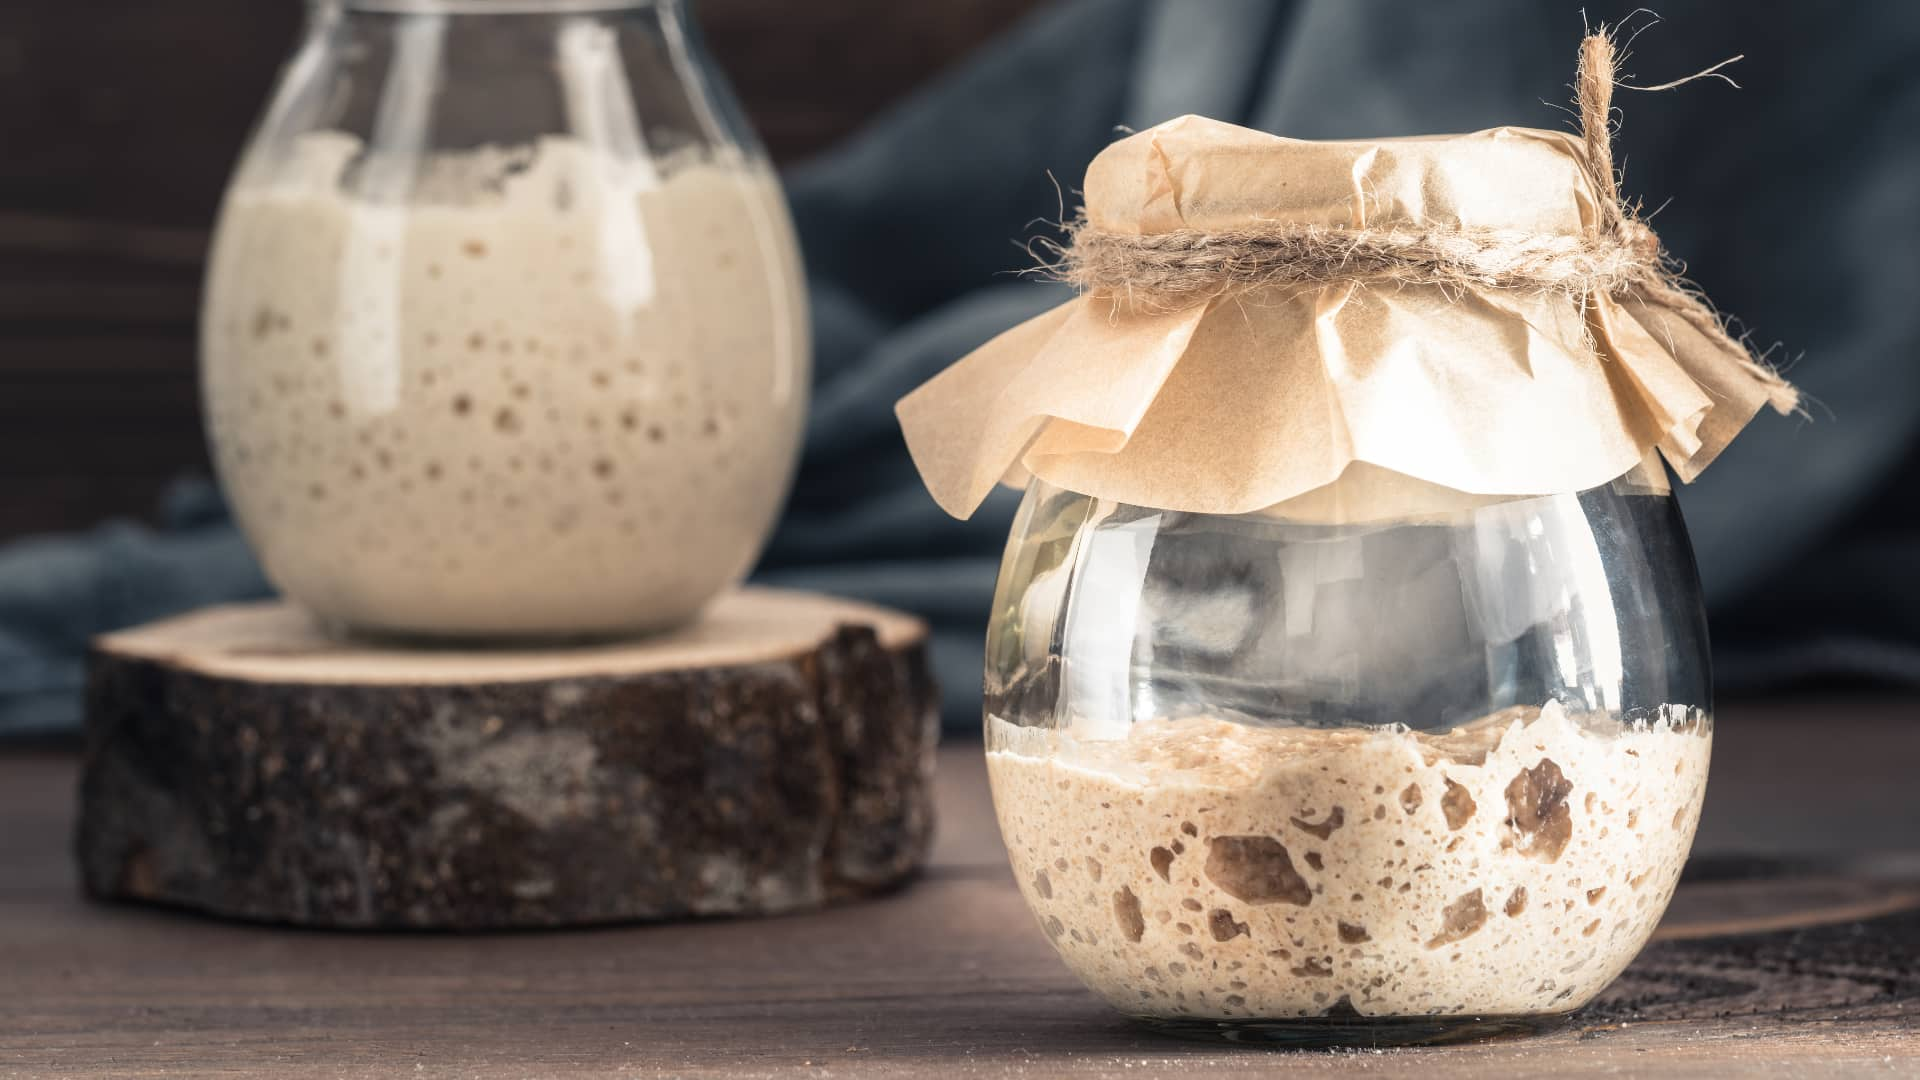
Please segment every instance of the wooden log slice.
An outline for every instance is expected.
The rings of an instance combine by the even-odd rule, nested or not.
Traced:
[[[217,607],[98,639],[90,660],[78,854],[86,890],[97,897],[161,902],[244,919],[332,927],[494,928],[790,912],[893,888],[922,865],[931,839],[931,757],[937,737],[937,697],[918,620],[864,604],[796,592],[750,588],[722,597],[696,625],[641,641],[538,649],[434,650],[343,642],[320,632],[298,609],[279,603]]]

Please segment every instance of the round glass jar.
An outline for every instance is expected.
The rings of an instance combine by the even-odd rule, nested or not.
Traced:
[[[808,331],[798,247],[776,178],[675,0],[320,0],[231,182],[216,232],[203,310],[202,389],[214,460],[237,517],[274,584],[329,623],[365,631],[460,638],[596,635],[676,625],[747,573],[766,539],[794,472],[809,383]]]
[[[1700,587],[1683,523],[1671,494],[1626,480],[1577,494],[1495,501],[1377,524],[1314,524],[1270,513],[1223,516],[1140,509],[1031,482],[1012,530],[994,602],[986,666],[986,746],[996,810],[1020,887],[1057,952],[1089,987],[1129,1017],[1176,1033],[1309,1044],[1429,1042],[1550,1026],[1608,986],[1646,943],[1675,888],[1701,810],[1711,742],[1710,673]]]

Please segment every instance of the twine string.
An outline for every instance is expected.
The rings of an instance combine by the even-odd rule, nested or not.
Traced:
[[[1143,313],[1183,310],[1229,295],[1275,288],[1312,288],[1341,283],[1560,293],[1579,299],[1595,294],[1638,300],[1677,316],[1741,361],[1767,384],[1773,407],[1785,413],[1798,406],[1797,391],[1729,332],[1725,324],[1636,212],[1621,200],[1611,146],[1611,103],[1616,77],[1614,44],[1604,27],[1582,39],[1576,73],[1576,103],[1588,171],[1599,202],[1595,228],[1579,236],[1477,228],[1395,226],[1357,229],[1294,223],[1258,223],[1220,231],[1180,230],[1148,234],[1115,233],[1094,227],[1083,213],[1066,227],[1066,244],[1041,243],[1052,257],[1044,269],[1050,276]],[[1662,89],[1715,74],[1724,63],[1690,77],[1649,89]]]

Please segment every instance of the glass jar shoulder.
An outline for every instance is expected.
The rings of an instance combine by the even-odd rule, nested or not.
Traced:
[[[1574,713],[1632,720],[1675,706],[1705,713],[1711,708],[1705,626],[1698,583],[1682,520],[1670,494],[1624,482],[1566,495],[1480,501],[1467,509],[1365,520],[1305,520],[1276,513],[1223,516],[1152,510],[1082,496],[1034,481],[1004,555],[988,645],[987,708],[1004,722],[1116,737],[1138,722],[1199,717],[1264,725],[1383,726],[1442,732],[1509,709],[1557,703]]]

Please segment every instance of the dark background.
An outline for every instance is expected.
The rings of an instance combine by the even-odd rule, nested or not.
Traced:
[[[1834,679],[1920,686],[1920,27],[1920,3],[1898,0],[1670,0],[1656,18],[1630,0],[965,0],[693,0],[695,19],[783,173],[807,258],[815,334],[815,393],[799,478],[758,577],[906,608],[930,619],[952,728],[976,727],[980,641],[995,569],[1017,494],[1001,490],[967,523],[948,520],[924,494],[891,415],[892,401],[992,335],[1062,297],[1008,272],[1027,262],[1013,243],[1061,211],[1049,174],[1069,187],[1116,132],[1192,111],[1300,138],[1463,132],[1507,123],[1569,128],[1573,45],[1587,24],[1642,28],[1624,75],[1643,86],[1680,77],[1740,52],[1739,90],[1707,79],[1665,94],[1616,94],[1617,150],[1630,196],[1645,199],[1665,245],[1809,395],[1805,417],[1762,416],[1698,482],[1680,491],[1712,616],[1716,684],[1734,695]],[[157,513],[170,480],[206,469],[195,389],[195,315],[209,225],[233,160],[298,32],[299,0],[0,1],[0,730],[71,730],[90,635],[212,601],[256,596],[267,588],[207,487],[186,485]],[[113,516],[165,520],[161,530],[91,525]],[[14,537],[77,531],[64,540],[7,544]]]
[[[90,0],[81,4],[7,0],[0,4],[0,541],[31,533],[78,529],[112,515],[150,516],[166,482],[186,470],[207,468],[195,383],[195,328],[202,261],[219,195],[278,68],[293,48],[304,8],[297,0]],[[789,165],[829,145],[1038,5],[1038,0],[831,0],[699,0],[694,9],[710,45],[776,161]]]

